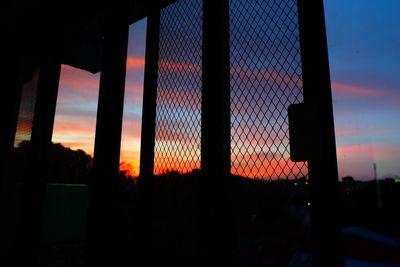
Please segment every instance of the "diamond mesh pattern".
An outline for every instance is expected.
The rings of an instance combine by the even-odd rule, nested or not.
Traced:
[[[170,6],[161,10],[160,27],[160,45],[157,102],[155,153],[154,166],[154,174],[157,175],[173,171],[181,173],[187,173],[200,168],[201,116],[201,70],[202,18],[202,0],[181,0]]]
[[[308,170],[306,163],[295,163],[290,160],[288,124],[288,108],[290,104],[303,102],[302,73],[296,0],[243,1],[239,0],[230,0],[230,40],[231,78],[231,170],[232,174],[254,179],[241,179],[240,203],[237,207],[239,216],[238,217],[241,260],[245,266],[299,266],[298,254],[310,255],[310,220],[308,203],[309,199],[309,191],[307,178]],[[309,258],[306,264],[311,264]]]
[[[267,180],[286,179],[305,177],[307,173],[306,163],[294,163],[290,161],[288,130],[288,105],[303,102],[302,85],[302,75],[297,13],[297,2],[292,0],[249,1],[230,0],[231,88],[231,150],[232,174]]]

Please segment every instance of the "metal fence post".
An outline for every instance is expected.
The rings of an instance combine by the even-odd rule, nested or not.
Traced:
[[[300,37],[304,93],[304,102],[318,105],[320,110],[319,133],[321,137],[321,156],[319,160],[309,160],[309,166],[312,230],[313,238],[313,264],[317,267],[335,267],[344,266],[343,253],[343,239],[342,235],[337,162],[331,88],[326,34],[323,1],[298,0],[298,6],[300,33]]]
[[[138,203],[139,207],[138,214],[138,238],[136,242],[137,260],[138,266],[144,266],[148,265],[146,261],[149,251],[150,232],[152,208],[153,175],[154,163],[155,130],[156,124],[156,111],[157,91],[158,69],[159,47],[160,15],[160,8],[157,0],[156,3],[152,8],[148,17],[147,24],[146,49],[145,56],[144,84],[143,93],[143,106],[142,121],[141,140],[140,163],[140,169],[138,181],[139,196]]]
[[[39,80],[33,119],[31,137],[31,144],[28,157],[28,161],[24,169],[24,176],[22,218],[20,224],[20,234],[22,238],[21,251],[24,256],[15,260],[22,261],[24,265],[33,265],[36,261],[36,252],[40,233],[44,199],[47,179],[48,161],[50,151],[59,82],[61,67],[62,41],[62,34],[56,32],[47,37],[43,36],[42,47],[43,51],[41,56]]]
[[[0,92],[1,105],[0,112],[0,123],[1,127],[0,134],[0,194],[1,196],[4,180],[4,174],[6,166],[6,161],[9,154],[12,149],[14,136],[15,134],[17,121],[18,107],[20,95],[19,81],[20,61],[18,54],[20,51],[19,44],[12,43],[12,45],[17,46],[6,51],[5,60],[7,66],[5,78],[6,78],[3,89]]]
[[[230,142],[230,81],[229,18],[229,0],[218,1],[203,0],[203,35],[202,74],[202,112],[201,137],[201,180],[202,199],[204,214],[204,221],[202,237],[204,252],[204,266],[234,266],[239,262],[235,260],[236,229],[232,214],[232,188],[233,180],[230,174],[231,161],[230,156],[231,151]]]
[[[123,1],[117,4],[112,4],[108,11],[104,37],[104,50],[100,82],[96,129],[95,143],[93,165],[93,175],[90,187],[88,224],[87,247],[87,266],[109,266],[112,262],[113,255],[110,251],[110,244],[112,244],[115,224],[116,214],[117,181],[119,173],[119,164],[121,140],[123,109],[126,71],[126,63],[129,27],[127,20],[127,1]]]

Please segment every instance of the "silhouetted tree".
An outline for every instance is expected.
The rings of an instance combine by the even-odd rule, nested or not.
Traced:
[[[91,156],[86,154],[82,149],[74,150],[67,148],[60,144],[52,144],[50,153],[49,164],[48,181],[52,183],[80,184],[88,184],[92,169],[92,160]]]
[[[79,184],[88,184],[92,169],[92,160],[91,156],[86,154],[83,150],[74,150],[67,148],[60,144],[56,144],[52,143],[50,151],[49,164],[48,172],[42,175],[47,175],[48,181],[50,183]],[[30,177],[25,177],[29,171],[27,168],[29,159],[31,145],[30,141],[22,141],[18,146],[13,149],[8,161],[6,173],[9,182],[24,182],[25,179]]]

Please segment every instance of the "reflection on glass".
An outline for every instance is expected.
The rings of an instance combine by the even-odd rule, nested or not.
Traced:
[[[23,182],[26,174],[26,166],[28,162],[28,153],[29,155],[31,137],[33,120],[35,110],[35,106],[37,94],[37,88],[39,77],[39,69],[36,69],[32,74],[31,79],[22,84],[20,88],[20,99],[16,129],[13,148],[8,156],[7,163],[5,167],[4,180],[5,185],[4,188],[6,188],[9,182],[13,184]]]
[[[33,74],[31,80],[23,84],[21,91],[20,105],[18,117],[17,126],[14,142],[14,148],[20,147],[22,141],[30,141],[31,137],[32,124],[36,99],[37,87],[39,75],[39,70],[36,70]]]

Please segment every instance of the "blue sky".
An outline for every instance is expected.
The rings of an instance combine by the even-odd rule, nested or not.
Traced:
[[[398,114],[400,114],[400,58],[400,19],[399,15],[400,1],[396,0],[324,0],[328,40],[329,55],[333,93],[335,122],[337,137],[339,172],[341,176],[351,175],[358,179],[373,179],[372,165],[376,162],[378,170],[378,177],[395,176],[400,174],[400,127]]]

